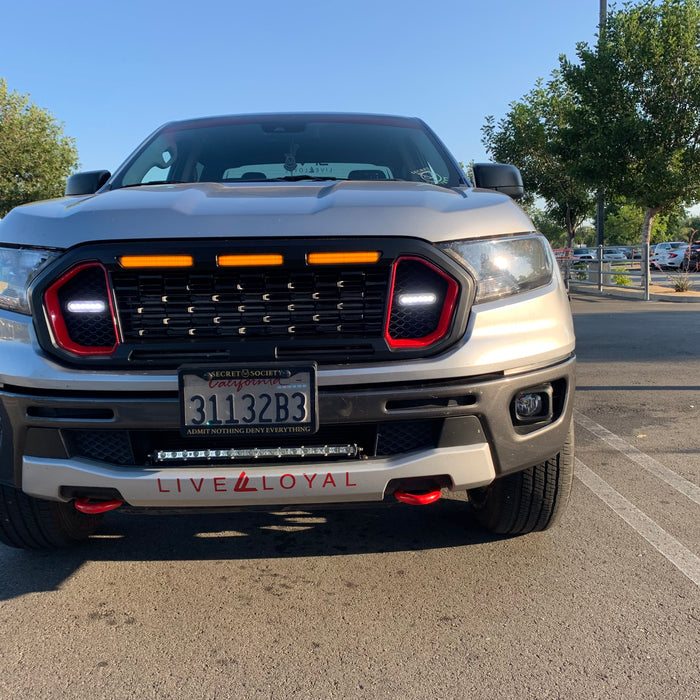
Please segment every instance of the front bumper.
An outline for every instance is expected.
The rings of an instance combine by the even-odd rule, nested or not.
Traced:
[[[119,497],[134,506],[188,507],[379,501],[408,484],[429,483],[454,489],[467,489],[485,485],[497,477],[532,466],[556,454],[565,442],[571,419],[575,361],[573,357],[552,366],[506,376],[499,374],[432,382],[386,383],[360,389],[343,386],[319,387],[320,435],[365,435],[362,459],[307,460],[303,462],[240,460],[214,464],[197,459],[171,466],[157,465],[151,458],[153,449],[173,449],[184,442],[178,435],[179,408],[177,392],[144,393],[30,392],[0,391],[0,480],[37,497],[63,501],[81,495]],[[510,408],[516,393],[541,386],[552,386],[552,414],[542,425],[516,426]],[[384,428],[405,428],[404,433],[421,432],[422,437],[389,445],[382,437]],[[105,456],[99,446],[110,437],[122,439],[131,447],[119,456]],[[75,435],[94,436],[92,449],[80,448]],[[203,441],[189,443],[195,450]]]
[[[303,467],[213,467],[207,466],[161,469],[137,469],[97,466],[85,460],[41,460],[29,457],[23,458],[23,490],[30,495],[51,500],[69,500],[65,494],[75,492],[65,485],[80,484],[80,489],[87,493],[111,490],[118,492],[120,499],[135,507],[177,507],[256,506],[282,504],[335,503],[382,501],[391,482],[409,483],[416,478],[425,484],[426,479],[435,477],[435,486],[443,485],[446,476],[452,489],[464,489],[487,485],[493,481],[495,474],[488,444],[435,449],[404,457],[367,460],[346,464],[335,462],[310,464]]]

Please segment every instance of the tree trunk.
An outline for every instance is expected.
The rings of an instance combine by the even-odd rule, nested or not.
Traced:
[[[655,218],[659,212],[660,208],[645,207],[644,219],[642,229],[641,241],[642,245],[649,244],[652,229]]]
[[[569,249],[573,248],[573,243],[576,231],[576,227],[574,226],[572,221],[571,212],[568,204],[566,208],[565,219],[566,229],[567,235],[567,239],[566,248]]]

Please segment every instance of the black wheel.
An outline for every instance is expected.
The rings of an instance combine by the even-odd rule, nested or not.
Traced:
[[[473,512],[479,524],[494,533],[508,535],[519,535],[548,529],[559,520],[568,502],[573,480],[574,454],[574,434],[572,425],[566,442],[558,454],[542,463],[498,479],[487,487],[467,491]]]
[[[87,515],[76,510],[72,503],[62,503],[32,498],[16,488],[0,485],[0,541],[10,546],[27,549],[50,549],[69,546],[87,538],[98,529],[102,515]]]

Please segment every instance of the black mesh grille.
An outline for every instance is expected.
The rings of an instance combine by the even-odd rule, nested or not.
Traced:
[[[444,302],[448,287],[447,280],[430,267],[420,261],[412,260],[403,260],[397,266],[394,283],[394,298],[389,325],[389,335],[395,340],[422,338],[429,335],[437,330],[443,309]],[[432,304],[411,306],[402,305],[400,299],[403,294],[431,294],[435,294],[437,300]]]
[[[87,347],[112,347],[116,341],[114,327],[111,314],[104,270],[98,266],[92,266],[82,270],[64,283],[58,291],[58,296],[63,317],[69,337],[76,344]],[[104,303],[105,312],[97,313],[75,313],[68,310],[67,305],[71,302],[81,301],[95,301]]]
[[[119,465],[134,464],[134,457],[128,432],[123,430],[101,431],[91,431],[65,430],[64,435],[66,444],[71,456],[80,456]]]
[[[401,421],[386,423],[379,425],[376,452],[377,456],[385,456],[399,454],[417,449],[436,446],[437,442],[439,429],[441,422],[428,420],[420,422],[414,421]]]
[[[244,272],[221,270],[208,274],[161,270],[156,273],[117,271],[113,273],[113,283],[125,341],[130,342],[149,339],[174,340],[197,338],[258,338],[274,340],[302,337],[346,338],[368,338],[381,336],[389,273],[388,268],[369,269],[285,270]]]

